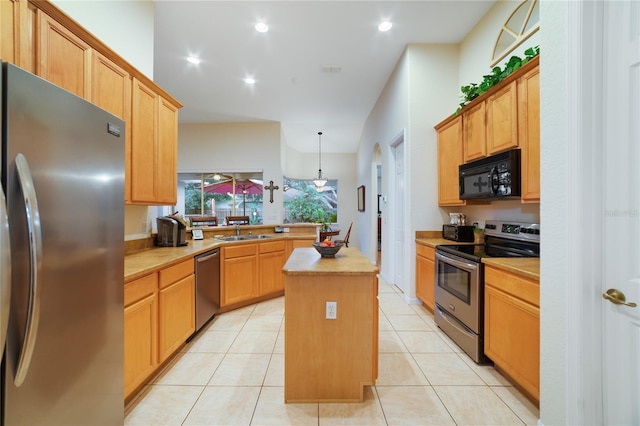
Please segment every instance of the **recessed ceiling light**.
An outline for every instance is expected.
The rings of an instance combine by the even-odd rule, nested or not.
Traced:
[[[188,56],[187,59],[188,62],[192,64],[197,65],[201,63],[201,59],[195,56]]]
[[[267,24],[263,23],[258,23],[255,25],[255,29],[259,32],[263,33],[267,32],[269,28]]]
[[[389,21],[384,21],[380,23],[378,27],[379,31],[385,32],[386,31],[390,30],[392,27],[392,23]]]
[[[256,83],[256,81],[255,79],[251,77],[248,77],[244,79],[244,81],[247,85],[248,84],[252,85]]]

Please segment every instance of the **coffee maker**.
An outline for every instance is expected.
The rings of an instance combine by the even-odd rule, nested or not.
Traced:
[[[171,216],[157,217],[157,231],[158,229],[156,245],[160,247],[168,247],[185,246],[189,243],[186,242],[186,225],[181,221]]]

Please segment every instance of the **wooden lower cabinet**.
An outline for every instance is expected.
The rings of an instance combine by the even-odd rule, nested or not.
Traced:
[[[226,306],[250,300],[258,295],[256,289],[258,274],[258,244],[244,244],[236,246],[222,247],[221,276],[221,306]]]
[[[147,380],[154,371],[158,364],[157,348],[158,296],[157,274],[153,274],[125,284],[124,333],[124,395],[126,400],[140,386]]]
[[[284,290],[284,276],[282,268],[286,261],[285,252],[285,241],[268,242],[260,243],[259,250],[259,279],[258,292],[260,296],[269,294],[279,292]]]
[[[286,240],[286,258],[288,259],[294,249],[299,248],[308,248],[312,246],[312,243],[317,239],[313,238],[308,238],[304,239],[292,239]]]
[[[539,401],[539,370],[540,332],[539,282],[528,278],[485,265],[485,340],[484,347],[485,353],[494,363],[497,368],[508,376],[536,401]]]
[[[435,279],[435,253],[434,248],[426,246],[420,244],[416,244],[416,295],[433,313],[435,305],[435,289],[434,285]]]
[[[182,278],[175,282],[169,283],[159,291],[159,362],[163,362],[179,348],[195,330],[195,277],[193,273],[193,260],[174,266],[177,268],[186,266],[190,267],[190,273],[187,277]]]
[[[154,374],[158,367],[182,346],[195,329],[195,290],[194,263],[192,258],[125,284],[124,333],[124,394],[126,400]]]
[[[378,375],[378,290],[377,269],[355,248],[342,248],[342,257],[320,271],[313,270],[317,254],[313,251],[311,256],[296,251],[284,267],[291,266],[285,273],[285,374],[284,395],[286,403],[309,402],[363,402],[363,386],[375,385]],[[336,319],[326,319],[326,301],[333,301],[336,305]],[[362,259],[359,263],[365,267],[353,266],[352,259]],[[308,266],[309,273],[299,273]],[[346,269],[350,274],[343,274]]]

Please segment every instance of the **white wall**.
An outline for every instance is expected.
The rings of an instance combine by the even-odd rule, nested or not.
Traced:
[[[393,187],[390,178],[392,174],[392,162],[391,145],[398,135],[402,134],[408,126],[408,59],[405,51],[386,84],[365,124],[357,153],[357,185],[374,188],[375,184],[372,178],[371,167],[374,162],[375,146],[379,144],[382,154],[382,177],[381,194],[387,198],[387,202],[381,204],[382,216],[382,264],[380,268],[380,273],[387,282],[393,283],[393,256],[384,253],[392,253],[392,246],[389,234],[392,224],[389,220],[391,211],[394,201]],[[376,235],[372,230],[372,223],[377,220],[377,212],[369,209],[358,215],[357,229],[351,230],[359,235],[360,249],[371,261],[375,263],[377,246]]]
[[[54,4],[102,41],[145,75],[153,80],[154,18],[154,3],[150,0],[124,1],[87,1],[51,0]]]
[[[265,184],[272,180],[280,189],[273,191],[274,203],[270,203],[267,192],[263,203],[263,215],[264,223],[281,224],[284,216],[283,201],[283,174],[291,178],[310,179],[316,176],[318,165],[318,153],[301,153],[286,146],[282,140],[280,123],[270,122],[226,123],[180,124],[178,134],[178,172],[197,171],[251,171],[262,170]],[[356,191],[355,154],[328,154],[322,153],[323,176],[338,180],[338,228],[343,230],[342,237],[351,222],[356,220]],[[358,240],[352,231],[349,244],[357,247]]]
[[[521,4],[521,0],[498,0],[477,25],[473,28],[460,45],[459,87],[471,83],[479,83],[484,75],[490,73],[492,68],[490,64],[495,43],[502,26],[517,6]],[[511,56],[525,57],[524,52],[528,47],[540,45],[540,35],[538,31],[506,57],[499,65],[503,66]]]
[[[271,180],[282,189],[282,172],[280,165],[280,124],[272,122],[260,123],[216,123],[194,124],[180,124],[178,131],[178,172],[247,171],[262,171],[265,185]],[[281,189],[273,192],[274,203],[269,203],[268,196],[263,204],[263,217],[264,223],[280,223],[282,219],[282,193]]]

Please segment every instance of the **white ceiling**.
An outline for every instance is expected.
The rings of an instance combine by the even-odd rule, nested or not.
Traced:
[[[408,43],[459,43],[496,1],[489,1],[211,1],[155,0],[154,80],[184,105],[179,114],[180,123],[267,121],[281,122],[285,143],[302,152],[318,152],[318,131],[323,131],[322,152],[355,153],[366,120],[398,60]],[[379,32],[377,26],[381,20],[390,20],[394,27],[388,32]],[[258,33],[253,27],[259,21],[269,24],[268,33]],[[198,66],[187,62],[185,58],[193,53],[203,60]],[[257,80],[253,88],[242,81],[248,75]],[[322,67],[340,67],[340,72],[325,72]]]

